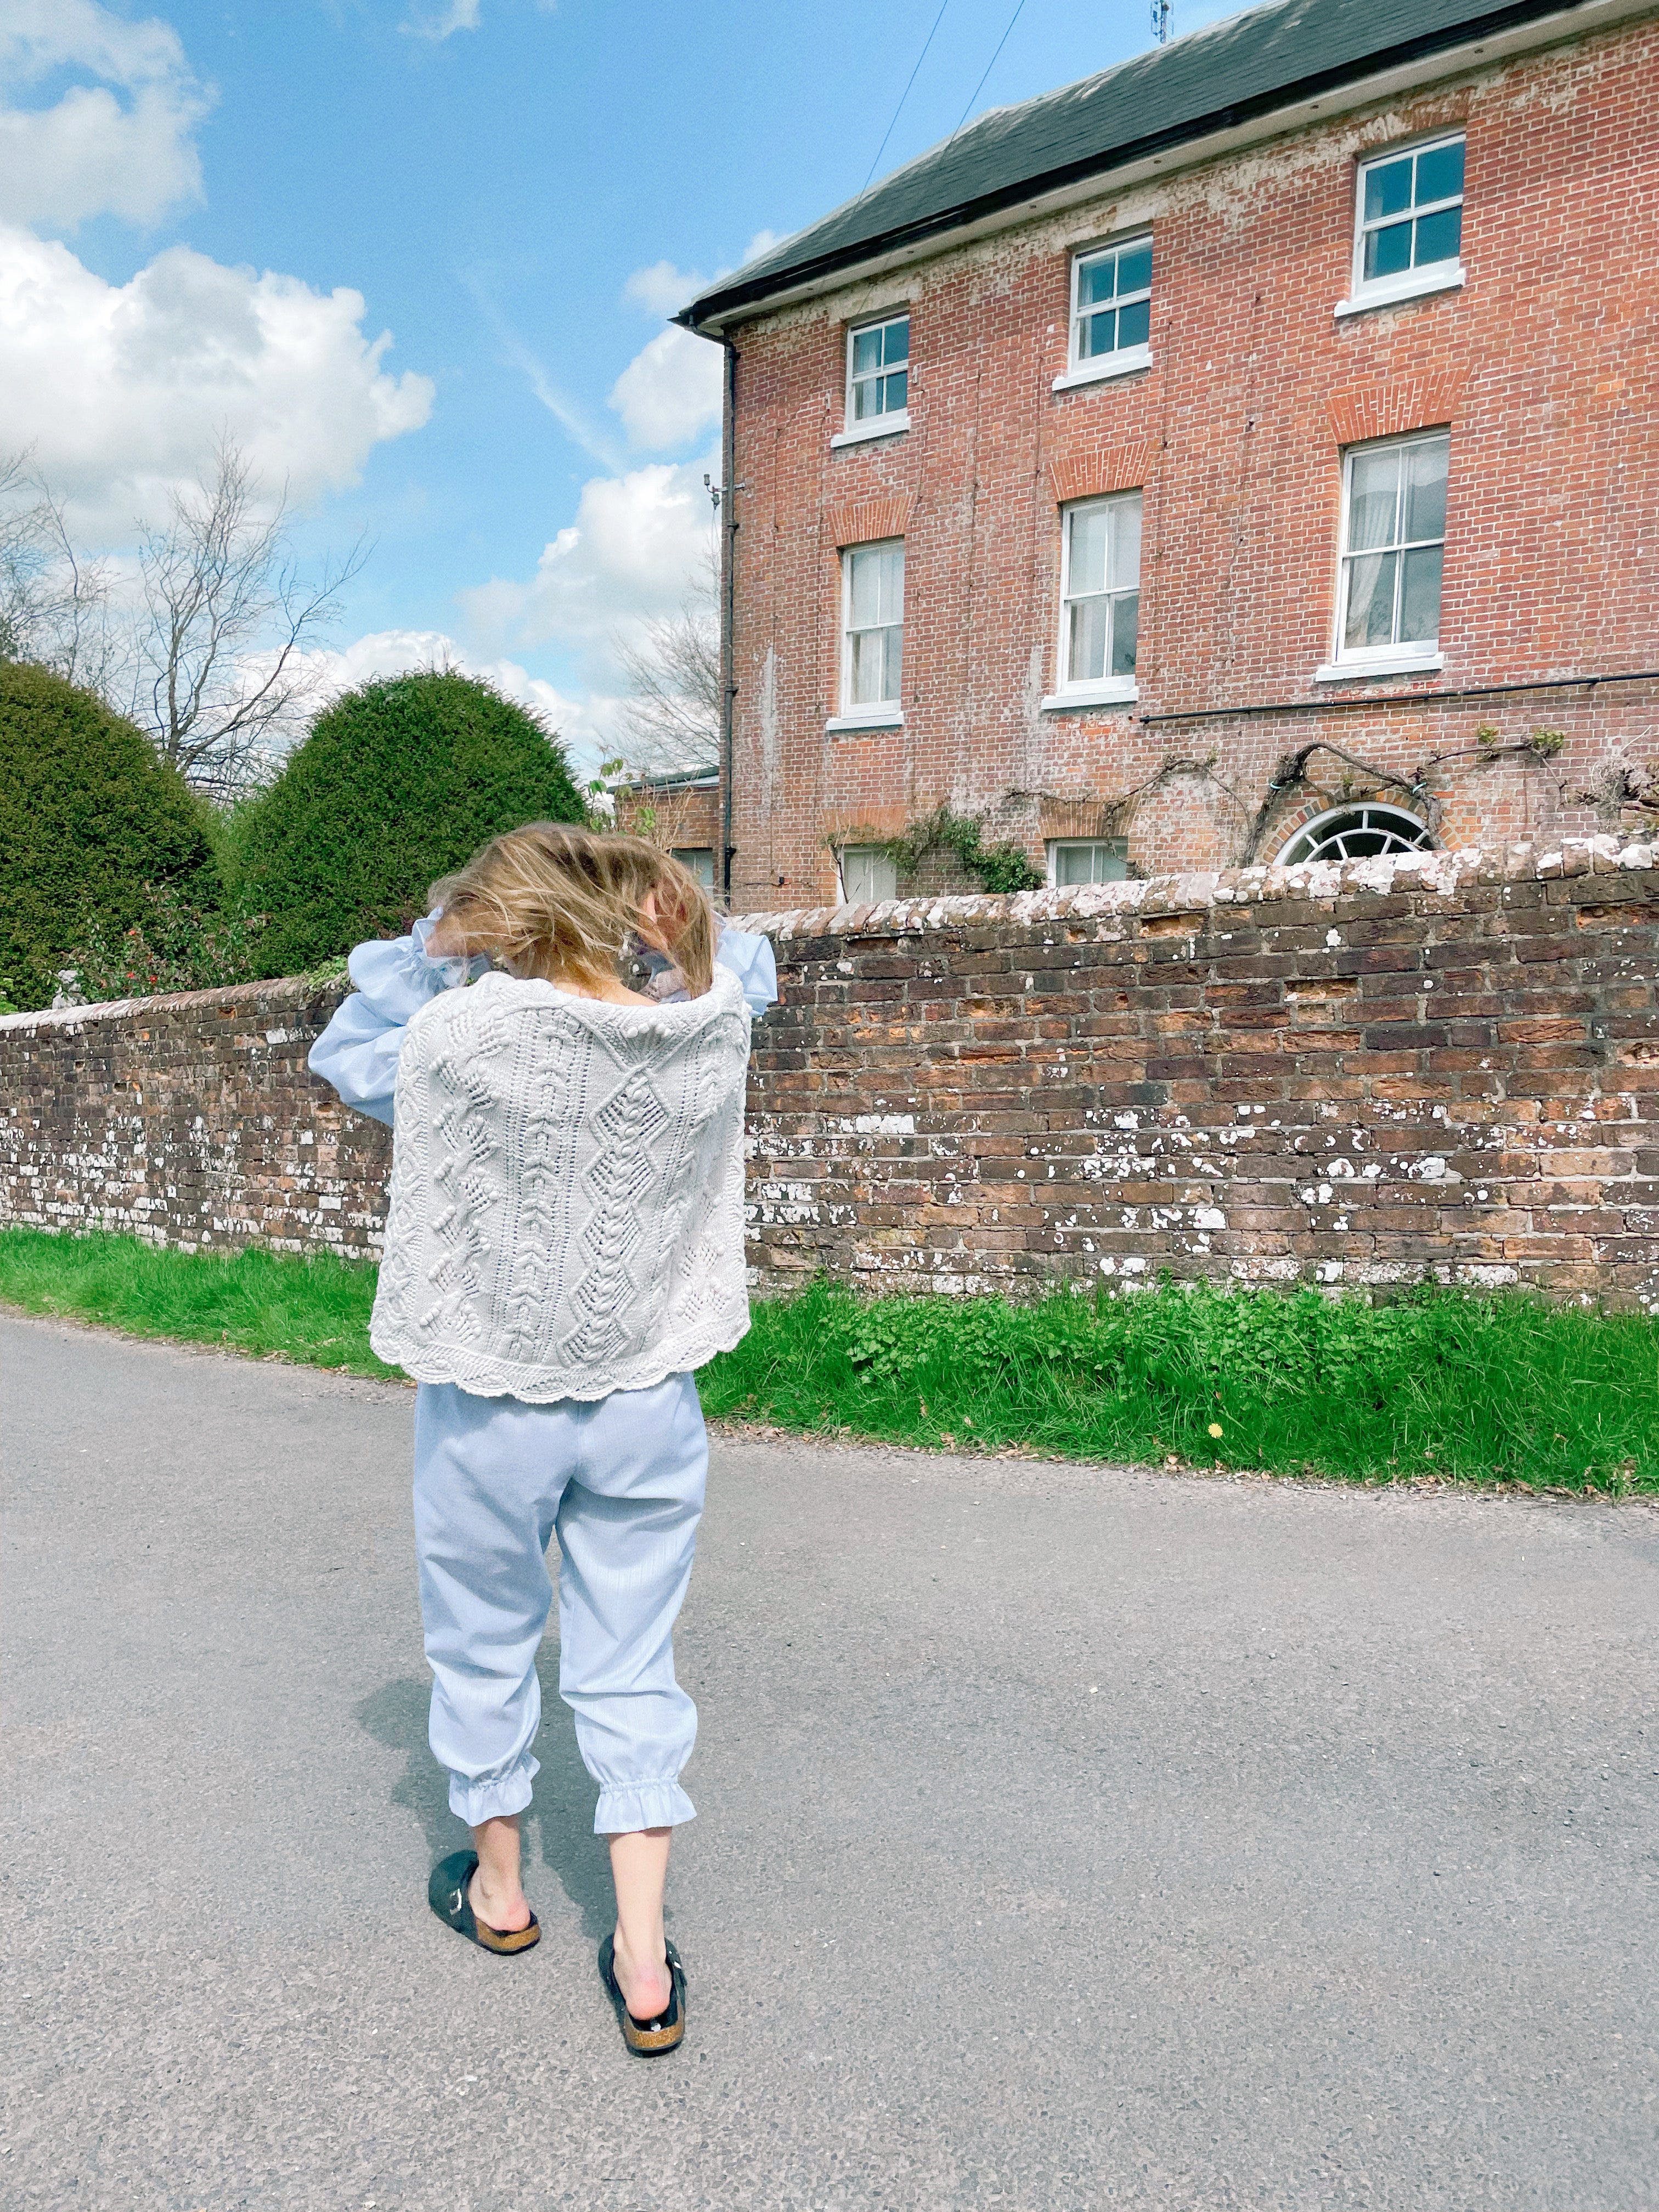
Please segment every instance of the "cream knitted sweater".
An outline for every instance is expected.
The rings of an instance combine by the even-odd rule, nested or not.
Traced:
[[[543,1402],[647,1387],[735,1345],[749,1327],[743,1236],[743,1121],[750,1020],[738,981],[720,967],[707,995],[678,1006],[611,1006],[496,973],[431,1000],[410,1021],[398,1062],[390,1206],[370,1339],[378,1355],[422,1381],[454,1382],[471,1393]]]

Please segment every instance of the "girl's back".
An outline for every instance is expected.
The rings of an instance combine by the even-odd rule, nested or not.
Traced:
[[[735,1345],[749,1326],[742,1243],[743,1112],[750,1018],[737,979],[720,969],[702,996],[681,1004],[609,1004],[500,973],[433,999],[410,1022],[398,1066],[391,1203],[371,1339],[379,1355],[420,1379],[538,1403],[646,1388]]]

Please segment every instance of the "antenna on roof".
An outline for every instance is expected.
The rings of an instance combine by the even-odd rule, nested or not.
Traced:
[[[1173,0],[1152,0],[1151,13],[1152,27],[1155,40],[1160,45],[1168,43],[1171,34],[1172,24]]]

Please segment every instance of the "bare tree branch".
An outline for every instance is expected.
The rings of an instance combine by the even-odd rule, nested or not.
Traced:
[[[108,686],[120,658],[120,646],[112,621],[108,564],[76,553],[62,507],[34,465],[30,450],[0,458],[0,658],[34,661],[101,694]]]
[[[175,495],[168,526],[145,533],[140,549],[144,608],[137,644],[136,701],[159,752],[201,788],[228,797],[258,780],[284,738],[295,734],[316,700],[318,683],[307,654],[339,614],[339,596],[368,557],[362,539],[313,580],[304,577],[289,550],[286,495],[270,514],[261,514],[257,481],[241,452],[227,438],[216,448],[212,471],[192,494]]]
[[[630,685],[617,749],[627,769],[636,780],[713,765],[718,758],[720,715],[720,677],[717,563],[712,550],[696,571],[675,614],[650,622],[641,641],[617,641],[615,653]]]

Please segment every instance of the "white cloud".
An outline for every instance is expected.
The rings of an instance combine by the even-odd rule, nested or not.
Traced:
[[[404,33],[441,42],[459,30],[476,31],[481,27],[481,0],[416,0],[410,18],[398,27]],[[557,0],[535,0],[538,12],[548,14],[556,12]]]
[[[574,698],[510,659],[479,657],[445,631],[398,629],[365,635],[340,648],[313,648],[302,658],[317,706],[373,678],[430,668],[449,668],[488,680],[506,696],[532,708],[564,741],[574,763],[584,773],[609,750],[613,724],[623,703],[621,698],[600,692]],[[251,676],[260,672],[261,664],[257,655],[247,663]]]
[[[436,4],[416,5],[399,27],[404,33],[441,42],[459,30],[475,31],[479,27],[480,0],[436,0]]]
[[[673,316],[720,276],[732,273],[729,269],[718,271],[714,278],[701,271],[682,270],[665,258],[631,273],[623,285],[623,297],[664,318]],[[779,243],[783,234],[763,228],[752,236],[738,265],[743,267]]]
[[[617,379],[607,401],[621,416],[631,442],[637,447],[655,451],[684,446],[720,420],[722,404],[722,349],[683,328],[669,327],[650,341]]]
[[[161,253],[126,283],[115,286],[87,268],[64,246],[0,224],[0,391],[4,391],[6,445],[33,445],[40,471],[71,506],[78,529],[94,538],[125,535],[136,515],[158,514],[171,488],[197,474],[218,436],[228,430],[268,486],[287,483],[298,501],[355,480],[374,445],[421,427],[430,415],[434,387],[425,377],[385,368],[391,334],[365,335],[363,296],[347,287],[321,294],[295,277],[226,267],[183,246]]]
[[[787,234],[778,233],[769,228],[763,228],[755,233],[749,242],[738,267],[742,268],[767,253],[781,242]]]
[[[177,33],[160,20],[128,21],[92,0],[0,0],[0,82],[8,95],[0,106],[0,217],[52,228],[70,229],[92,216],[107,212],[137,223],[155,222],[169,207],[201,196],[201,175],[192,132],[211,102],[189,67]],[[68,70],[94,82],[71,83],[52,106],[17,105],[18,95]]]
[[[574,697],[512,659],[481,658],[445,630],[371,630],[348,646],[315,646],[299,655],[299,672],[305,684],[305,711],[292,732],[282,735],[267,754],[274,764],[306,733],[303,726],[344,693],[378,677],[399,677],[418,668],[453,668],[466,677],[481,677],[508,699],[517,699],[560,738],[578,781],[589,776],[615,748],[615,728],[625,702],[619,695],[592,691]],[[270,654],[252,652],[241,663],[244,681],[252,691],[270,672]]]
[[[675,314],[706,288],[709,279],[701,272],[683,271],[665,258],[629,275],[623,286],[623,297],[665,319]]]
[[[613,385],[606,403],[622,416],[631,444],[643,450],[665,451],[692,442],[720,419],[722,380],[721,354],[719,347],[677,326],[659,333],[635,356]],[[656,316],[672,317],[716,280],[701,272],[683,270],[665,258],[632,272],[623,286],[623,295]],[[764,229],[756,234],[744,256],[745,264],[776,244],[778,234]]]
[[[574,648],[600,687],[617,679],[611,647],[617,635],[637,636],[649,619],[669,613],[678,605],[710,542],[714,515],[702,476],[714,465],[710,460],[677,465],[652,463],[622,476],[592,479],[582,488],[576,520],[548,543],[529,581],[497,579],[461,594],[462,604],[477,635],[491,647],[528,648],[553,643]]]

